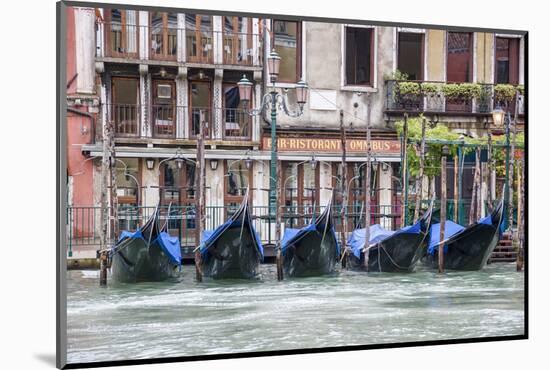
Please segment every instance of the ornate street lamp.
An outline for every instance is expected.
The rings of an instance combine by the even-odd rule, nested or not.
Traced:
[[[494,109],[492,113],[493,121],[494,126],[498,127],[502,127],[504,122],[505,113],[500,106],[496,106],[498,107]]]
[[[307,94],[308,86],[302,79],[295,85],[298,110],[292,111],[288,108],[285,96],[277,92],[274,88],[262,97],[260,106],[256,109],[248,109],[248,105],[251,100],[253,84],[244,76],[238,83],[239,97],[243,104],[246,113],[251,116],[264,114],[270,107],[271,115],[271,151],[270,174],[269,201],[269,218],[276,220],[276,233],[279,240],[280,229],[277,195],[277,149],[276,124],[277,108],[281,107],[287,116],[294,117],[300,117],[303,113],[303,108],[307,100]],[[279,74],[281,58],[273,49],[267,58],[267,64],[270,82],[274,85],[278,78]],[[279,271],[281,267],[278,262],[278,279],[282,280],[282,271]],[[280,248],[277,249],[277,260],[280,261]]]
[[[267,59],[268,65],[268,69],[271,83],[275,83],[277,81],[279,73],[281,59],[274,49],[273,49]]]

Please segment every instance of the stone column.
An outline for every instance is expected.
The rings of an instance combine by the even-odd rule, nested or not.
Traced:
[[[149,11],[139,11],[138,21],[139,23],[139,57],[141,60],[145,60],[149,59]]]
[[[151,77],[148,71],[148,65],[141,64],[139,65],[140,79],[140,129],[141,129],[140,133],[142,137],[152,137],[152,132],[150,118],[150,108],[149,110],[150,102]]]
[[[176,80],[176,102],[177,106],[176,117],[176,139],[183,139],[189,137],[188,128],[189,125],[187,124],[189,115],[188,108],[188,85],[187,74],[188,72],[187,67],[180,66],[178,69],[178,74]]]
[[[160,175],[159,166],[160,160],[156,158],[154,166],[152,170],[147,169],[145,160],[141,160],[142,171],[141,169],[141,174],[142,198],[142,206],[151,207],[155,207],[158,203],[160,199],[160,192],[159,185]]]
[[[259,109],[262,103],[262,71],[255,71],[253,76],[254,82],[254,108]],[[261,141],[261,133],[262,115],[255,115],[252,119],[252,135],[251,139],[254,141]]]
[[[186,45],[185,22],[185,14],[178,13],[177,16],[177,62],[186,62]]]
[[[381,207],[381,211],[384,215],[388,215],[392,213],[392,194],[391,187],[392,183],[391,179],[392,173],[392,169],[390,165],[381,164],[379,167],[379,187],[381,188],[379,198],[379,205],[383,207]],[[391,229],[392,225],[392,219],[389,217],[384,217],[380,219],[381,226],[387,229]]]
[[[76,7],[75,10],[75,34],[76,70],[77,74],[76,83],[76,89],[77,93],[86,94],[93,94],[95,85],[95,53],[96,43],[92,36],[95,32],[95,10],[91,8]]]
[[[213,109],[210,121],[210,127],[212,139],[222,140],[223,136],[224,129],[223,124],[223,114],[222,110],[223,104],[223,87],[222,83],[223,79],[223,69],[215,69],[215,74],[213,86],[213,94],[212,109]]]
[[[222,28],[222,16],[213,16],[213,56],[213,60],[214,64],[223,64],[223,51]]]
[[[320,189],[319,204],[316,206],[325,206],[331,198],[332,191],[330,190],[332,187],[332,169],[330,163],[324,162],[320,162],[320,176],[319,185]],[[301,165],[304,166],[309,166],[309,162]]]

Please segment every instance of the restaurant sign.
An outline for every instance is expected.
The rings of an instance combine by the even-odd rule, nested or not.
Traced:
[[[277,139],[278,152],[341,152],[341,140],[338,138],[307,138],[281,137]],[[371,149],[373,153],[388,154],[400,154],[400,141],[396,140],[371,140]],[[350,153],[364,153],[367,149],[367,141],[363,139],[348,139],[346,142],[346,150]],[[271,150],[271,138],[264,136],[262,143],[263,150]]]

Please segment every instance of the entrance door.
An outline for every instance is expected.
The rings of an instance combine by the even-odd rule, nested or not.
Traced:
[[[192,138],[196,138],[200,131],[200,125],[204,125],[204,134],[206,138],[210,138],[211,116],[211,84],[207,81],[191,81],[189,85],[190,87],[189,101],[190,127],[190,135]]]
[[[314,170],[309,162],[300,164],[297,162],[282,162],[282,171],[283,175],[282,182],[283,190],[282,195],[283,217],[286,227],[297,228],[308,224],[315,215],[318,215],[320,207],[319,202],[319,179],[320,173],[318,165]]]
[[[195,242],[195,229],[196,225],[195,218],[195,166],[189,162],[183,163],[178,169],[178,163],[174,160],[165,162],[161,167],[160,172],[160,199],[163,212],[161,213],[164,217],[171,203],[168,225],[171,235],[179,235],[182,242],[189,245]]]

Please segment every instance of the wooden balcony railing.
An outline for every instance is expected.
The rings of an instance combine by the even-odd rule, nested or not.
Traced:
[[[97,57],[107,57],[111,58],[168,61],[184,61],[189,63],[208,64],[218,64],[248,66],[262,66],[262,44],[260,35],[251,33],[234,33],[200,29],[137,25],[112,22],[97,22],[97,37],[103,41],[103,47],[98,46]],[[140,45],[148,44],[147,58],[140,49]],[[147,43],[141,42],[140,37],[148,38]],[[215,61],[216,47],[220,57]]]

